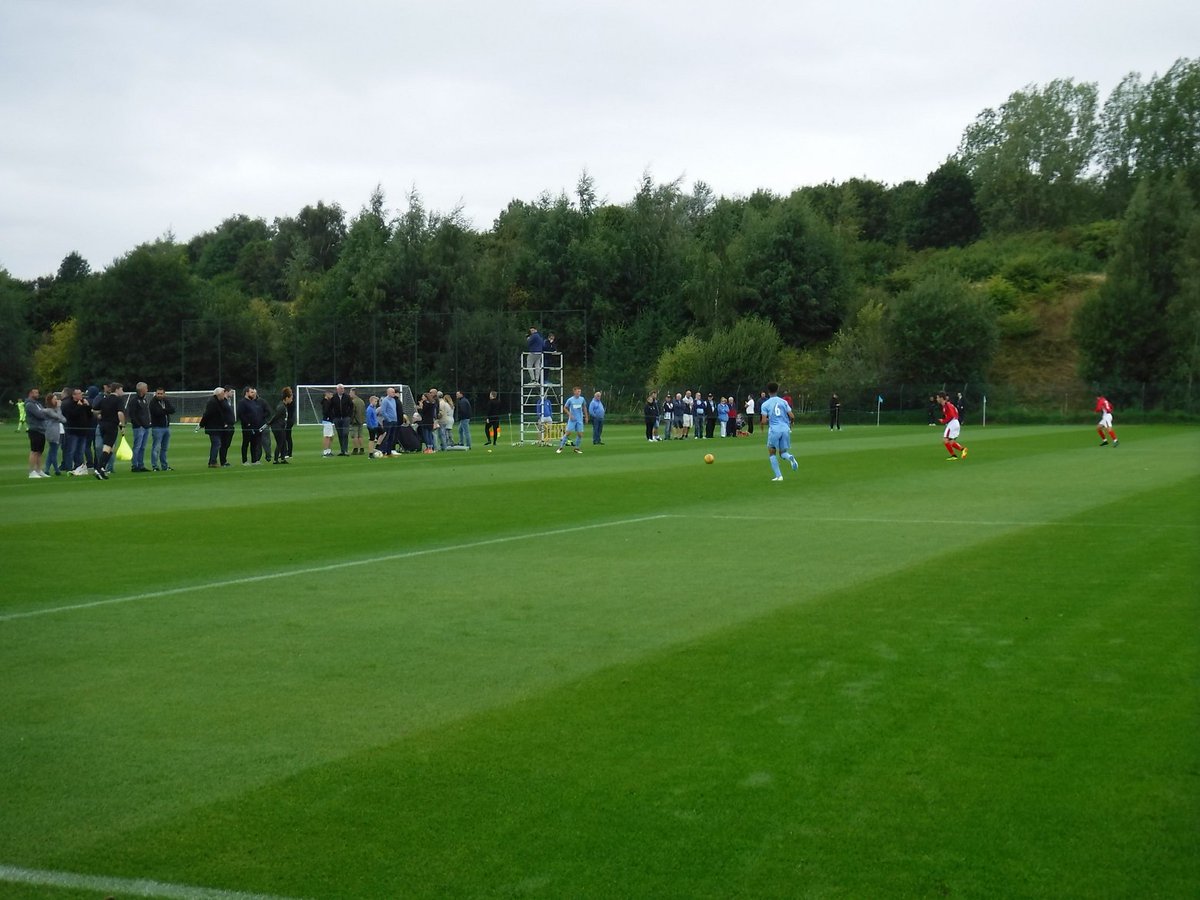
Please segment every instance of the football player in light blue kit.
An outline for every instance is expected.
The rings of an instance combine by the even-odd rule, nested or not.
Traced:
[[[571,435],[575,436],[573,451],[578,454],[582,453],[580,446],[587,414],[587,404],[581,394],[583,388],[576,386],[573,390],[573,395],[564,400],[563,409],[567,421],[562,439],[556,453],[561,453]]]
[[[798,462],[790,451],[790,432],[794,417],[791,407],[784,399],[777,396],[778,385],[772,381],[767,387],[769,397],[761,404],[761,424],[767,431],[767,442],[770,464],[774,475],[773,482],[783,481],[779,461],[780,457],[788,460],[794,472],[798,467]]]

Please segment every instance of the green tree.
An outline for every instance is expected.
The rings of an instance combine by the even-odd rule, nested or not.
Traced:
[[[1110,387],[1118,398],[1120,389],[1131,390],[1133,384],[1149,384],[1152,400],[1169,379],[1177,360],[1188,355],[1180,350],[1190,345],[1191,331],[1174,334],[1168,310],[1176,303],[1176,319],[1185,326],[1189,320],[1187,300],[1180,301],[1191,264],[1188,238],[1196,220],[1195,204],[1181,174],[1173,177],[1148,177],[1138,185],[1121,225],[1113,257],[1107,269],[1105,282],[1079,307],[1074,330],[1081,350],[1080,373],[1086,379]]]
[[[0,356],[0,398],[5,402],[25,397],[30,387],[32,330],[28,322],[29,309],[33,303],[33,294],[29,285],[12,278],[5,269],[0,268],[0,335],[4,336],[4,352]]]
[[[56,322],[34,351],[32,364],[35,379],[38,384],[52,386],[56,389],[67,385],[79,386],[77,335],[77,323],[73,317],[62,321]]]
[[[140,380],[167,386],[177,386],[180,377],[182,340],[185,328],[199,318],[198,288],[188,268],[185,250],[168,238],[140,246],[115,262],[99,277],[88,281],[80,293],[77,307],[79,370],[84,377],[122,380],[130,384]]]
[[[1200,173],[1200,59],[1178,59],[1165,74],[1150,81],[1136,106],[1130,128],[1137,175],[1184,173],[1190,190],[1195,191],[1199,186],[1196,180]]]
[[[187,245],[188,258],[194,273],[203,279],[210,280],[223,276],[236,279],[243,253],[252,245],[269,242],[272,235],[269,227],[264,220],[239,214],[223,221],[216,230],[196,236]]]
[[[1129,73],[1111,93],[1104,104],[1099,137],[1100,157],[1105,169],[1105,187],[1110,202],[1120,202],[1113,212],[1123,209],[1128,203],[1139,179],[1152,175],[1183,174],[1193,195],[1200,191],[1200,59],[1180,58],[1164,74],[1144,81],[1139,73]]]
[[[996,313],[983,292],[975,290],[959,276],[949,271],[937,271],[924,277],[897,297],[888,321],[889,354],[895,377],[909,383],[948,385],[982,381],[998,343]]]
[[[336,262],[346,235],[345,213],[339,205],[319,203],[306,206],[294,217],[275,219],[272,242],[275,260],[281,274],[283,296],[289,299],[298,296],[303,283],[329,270]]]
[[[799,191],[784,200],[774,202],[761,212],[752,201],[746,212],[742,228],[729,252],[736,285],[737,307],[741,315],[755,314],[768,319],[775,325],[786,343],[799,346],[826,340],[839,328],[849,284],[843,244],[831,227],[814,212]]]
[[[840,329],[826,351],[823,369],[824,379],[836,390],[850,392],[866,388],[877,389],[888,375],[889,354],[885,298],[874,294],[859,308],[848,323]]]
[[[1098,93],[1095,83],[1075,84],[1072,79],[1056,79],[1043,88],[1033,85],[1012,94],[999,110],[985,109],[965,131],[957,155],[977,185],[977,199],[982,219],[989,229],[1008,231],[1041,227],[1057,227],[1088,218],[1098,193],[1087,177],[1097,151]]]
[[[740,319],[732,328],[719,331],[707,340],[689,334],[662,353],[658,360],[651,380],[654,385],[685,385],[693,387],[712,388],[764,383],[778,376],[779,363],[784,344],[774,324],[756,316]]]
[[[1182,387],[1182,402],[1190,409],[1195,409],[1196,394],[1200,377],[1200,214],[1193,214],[1190,228],[1181,249],[1179,291],[1167,304],[1168,329],[1172,339],[1172,378]]]
[[[955,160],[949,160],[928,176],[922,191],[918,209],[912,224],[911,243],[914,248],[964,246],[978,239],[982,228],[975,202],[975,187],[965,168]]]

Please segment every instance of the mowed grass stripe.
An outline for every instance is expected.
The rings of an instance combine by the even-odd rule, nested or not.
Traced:
[[[28,886],[37,890],[44,897],[46,888],[55,891],[56,897],[61,890],[84,891],[89,896],[99,893],[111,896],[118,894],[129,897],[162,898],[166,900],[293,900],[272,895],[255,894],[185,885],[169,884],[145,880],[107,878],[100,876],[22,868],[0,865],[0,881],[13,890],[18,886]]]
[[[116,836],[72,861],[118,856],[132,869],[194,879],[213,867],[259,889],[361,897],[415,896],[1046,896],[1188,896],[1200,877],[1195,732],[1200,655],[1195,629],[1194,543],[1185,530],[1195,515],[1171,488],[1138,497],[1162,524],[1160,533],[1131,541],[1105,529],[1077,529],[1081,544],[1069,555],[1037,530],[1002,535],[973,548],[969,568],[949,552],[849,589],[833,592],[451,725],[423,732],[133,833]],[[1156,547],[1152,586],[1146,585],[1146,548]],[[1118,516],[1120,504],[1086,513]],[[153,838],[164,831],[177,837],[169,846]]]
[[[10,621],[42,615],[67,613],[107,605],[152,600],[195,591],[222,591],[229,588],[262,583],[287,578],[323,575],[354,567],[367,565],[374,566],[404,561],[435,554],[466,552],[518,540],[535,540],[574,534],[599,528],[615,527],[660,519],[664,516],[649,516],[640,518],[575,526],[515,536],[499,537],[462,544],[422,549],[327,564],[307,568],[272,572],[221,581],[208,581],[174,588],[129,595],[84,603],[0,615],[0,622]]]

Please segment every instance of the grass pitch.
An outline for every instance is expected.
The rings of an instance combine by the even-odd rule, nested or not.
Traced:
[[[968,460],[948,463],[934,428],[796,429],[800,471],[772,484],[762,438],[646,444],[636,428],[612,428],[581,456],[516,446],[396,459],[320,458],[315,433],[299,431],[294,465],[206,470],[206,443],[185,428],[173,437],[173,473],[26,481],[24,435],[0,436],[0,530],[5,561],[0,598],[0,896],[16,898],[175,897],[797,897],[1195,896],[1200,889],[1200,430],[1177,427],[1124,427],[1119,448],[1100,448],[1089,426],[967,429]]]

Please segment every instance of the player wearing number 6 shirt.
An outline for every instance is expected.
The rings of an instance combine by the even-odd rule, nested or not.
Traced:
[[[1119,443],[1112,425],[1112,404],[1102,395],[1096,398],[1095,412],[1101,415],[1097,428],[1098,433],[1101,438],[1100,446],[1106,446],[1110,439],[1114,448]]]
[[[569,439],[574,435],[573,451],[578,454],[582,453],[580,445],[583,432],[587,419],[587,402],[581,397],[582,387],[576,386],[573,390],[573,394],[564,401],[563,411],[567,420],[560,445],[556,452],[560,454],[565,447]]]
[[[965,459],[968,454],[967,448],[959,443],[957,439],[960,433],[960,425],[958,417],[958,411],[945,392],[938,392],[936,401],[940,404],[943,415],[939,422],[945,425],[943,437],[948,454],[947,460],[956,460],[960,458],[959,453],[961,451],[961,458]]]
[[[773,382],[767,385],[769,396],[760,406],[761,424],[767,431],[767,443],[770,463],[774,476],[772,482],[783,481],[779,461],[780,457],[788,460],[794,472],[798,467],[798,462],[790,452],[790,432],[794,417],[793,411],[787,401],[777,396],[778,385]]]

